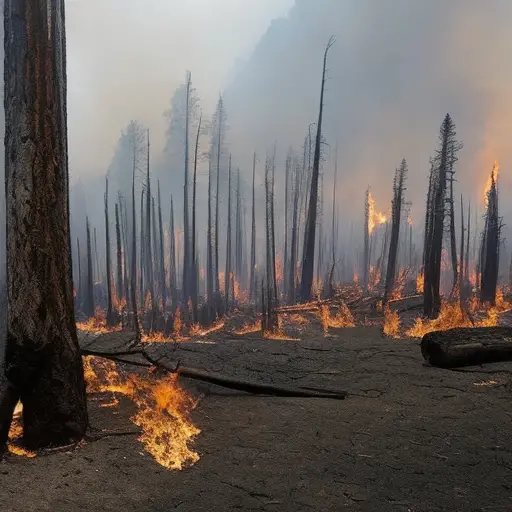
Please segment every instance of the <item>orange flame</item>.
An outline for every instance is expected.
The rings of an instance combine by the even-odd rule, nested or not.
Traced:
[[[368,204],[369,212],[368,227],[368,231],[371,236],[376,226],[384,224],[387,222],[387,218],[385,214],[376,211],[375,201],[371,193],[372,192],[368,192]]]
[[[341,303],[335,316],[332,316],[329,306],[324,304],[320,307],[320,311],[318,312],[318,316],[322,324],[324,335],[327,336],[329,328],[334,328],[355,327],[355,322],[352,314],[346,304]]]
[[[385,335],[394,338],[399,338],[400,321],[398,313],[390,309],[389,306],[386,306],[384,312],[384,325],[383,330]]]
[[[190,421],[190,412],[198,404],[179,384],[177,375],[170,375],[161,380],[155,381],[148,377],[141,377],[133,375],[123,376],[118,372],[115,363],[90,357],[84,357],[84,368],[88,393],[101,392],[107,392],[118,393],[126,396],[134,402],[137,408],[137,412],[131,419],[137,426],[141,427],[142,432],[138,439],[142,444],[147,452],[161,465],[169,469],[182,469],[198,461],[200,456],[189,447],[190,443],[201,431]]]
[[[424,292],[424,274],[422,271],[420,274],[419,272],[416,278],[416,291],[419,295],[420,294]]]
[[[488,195],[490,191],[493,181],[496,183],[498,178],[500,167],[499,163],[498,161],[494,161],[493,168],[491,174],[488,178],[485,186],[484,193],[484,200],[485,206],[487,209],[488,201]]]

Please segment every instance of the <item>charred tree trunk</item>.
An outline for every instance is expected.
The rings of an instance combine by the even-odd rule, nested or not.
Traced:
[[[198,259],[196,251],[197,234],[196,221],[196,201],[197,179],[197,169],[200,133],[201,133],[202,116],[200,116],[197,131],[195,144],[194,157],[193,184],[192,210],[191,259],[193,266],[193,272],[191,286],[192,290],[191,291],[193,311],[193,322],[196,323],[198,314],[198,277],[197,273],[198,269]]]
[[[147,245],[145,240],[144,231],[145,222],[144,219],[144,197],[145,193],[144,188],[141,193],[140,215],[141,219],[140,238],[140,257],[141,261],[140,266],[140,274],[139,278],[140,282],[140,297],[139,299],[141,308],[144,308],[145,300],[145,294],[147,285],[147,281],[145,277],[146,261],[146,253],[145,255]]]
[[[107,325],[110,326],[114,323],[113,311],[112,306],[112,281],[111,270],[110,237],[109,222],[108,199],[108,180],[106,177],[105,204],[105,219],[106,241],[106,269],[107,277],[106,275],[107,298],[107,312],[106,317]]]
[[[458,282],[457,255],[456,243],[455,222],[454,193],[454,180],[453,157],[452,155],[449,171],[450,191],[449,206],[450,228],[450,238],[451,256],[453,277],[452,290],[452,295],[455,293]]]
[[[214,265],[213,242],[212,210],[212,158],[211,154],[209,158],[208,177],[208,201],[207,206],[208,210],[207,229],[207,277],[206,275],[207,283],[206,287],[207,291],[207,296],[209,315],[209,321],[213,321],[212,314],[214,288]]]
[[[173,198],[171,195],[170,225],[170,278],[169,276],[170,284],[170,291],[173,305],[176,303],[177,299],[176,260],[176,249],[175,236],[174,217]]]
[[[464,307],[466,294],[465,290],[466,286],[464,279],[465,272],[464,271],[464,258],[465,240],[465,236],[464,229],[465,231],[464,220],[464,215],[463,198],[461,194],[461,228],[460,251],[460,265],[458,277],[459,281],[459,300],[461,307]]]
[[[256,300],[256,277],[255,272],[256,268],[256,231],[255,208],[255,180],[256,158],[256,153],[254,153],[253,158],[252,186],[252,209],[251,232],[251,254],[250,277],[250,290],[249,295],[252,300]]]
[[[396,170],[393,187],[392,216],[391,237],[386,276],[384,300],[383,301],[385,305],[392,296],[395,284],[396,270],[397,255],[399,244],[399,238],[402,208],[404,201],[404,193],[405,189],[404,184],[407,172],[407,162],[403,158],[400,168]]]
[[[369,216],[370,212],[369,207],[369,196],[370,192],[369,187],[366,192],[365,199],[365,209],[364,232],[364,238],[363,261],[363,290],[366,291],[368,290],[369,276],[370,254],[370,237]]]
[[[87,268],[86,295],[84,308],[84,312],[88,318],[94,317],[95,310],[94,297],[94,287],[93,264],[91,241],[91,237],[89,220],[87,216],[86,221],[87,251]]]
[[[491,176],[491,186],[487,196],[487,204],[485,228],[482,251],[483,257],[481,264],[481,278],[480,299],[482,303],[489,303],[494,306],[496,300],[496,294],[498,278],[499,264],[500,235],[501,229],[498,207],[498,196],[496,180],[497,178],[497,170],[494,166]]]
[[[470,226],[471,212],[471,206],[469,202],[468,207],[468,212],[467,233],[467,237],[465,255],[465,263],[464,267],[465,271],[465,279],[466,283],[469,283],[470,275],[469,271],[470,253],[470,242],[471,230]]]
[[[192,268],[192,263],[190,256],[190,243],[189,220],[189,193],[188,189],[189,159],[189,128],[190,104],[191,74],[187,71],[186,82],[186,97],[185,116],[184,159],[184,178],[183,201],[183,209],[184,214],[183,219],[184,236],[183,267],[183,274],[182,283],[184,302],[186,303],[190,297],[190,280]]]
[[[115,205],[116,229],[116,242],[117,254],[116,252],[117,260],[117,281],[116,285],[117,301],[118,307],[121,307],[123,296],[123,266],[122,257],[123,253],[122,248],[121,234],[119,214],[119,206],[117,201]]]
[[[300,178],[301,178],[298,167],[295,171],[293,208],[292,227],[290,249],[291,252],[290,257],[290,264],[288,274],[288,289],[289,293],[288,298],[288,302],[292,304],[295,303],[296,289],[296,274],[297,264],[298,234],[299,228],[298,224],[299,218],[299,207],[300,185]]]
[[[304,301],[309,301],[311,297],[311,291],[313,279],[315,244],[315,237],[317,210],[319,173],[322,136],[322,124],[324,100],[324,93],[326,78],[326,68],[328,51],[334,43],[334,39],[331,36],[324,53],[320,100],[319,112],[315,145],[315,149],[313,167],[308,214],[306,225],[306,235],[305,252],[303,258],[301,284],[301,299]]]
[[[153,261],[152,240],[152,236],[151,211],[151,197],[150,164],[150,135],[148,129],[147,134],[147,151],[146,184],[146,226],[145,233],[146,251],[145,255],[146,261],[146,289],[150,292],[151,305],[150,326],[150,330],[152,330],[156,314],[155,289],[154,284]]]
[[[80,309],[82,307],[83,299],[83,280],[81,264],[81,258],[80,243],[79,238],[77,238],[78,266],[78,289],[76,293],[76,299],[77,309]]]
[[[216,156],[217,160],[216,165],[216,194],[215,217],[214,248],[215,266],[214,283],[215,287],[214,291],[218,293],[220,289],[219,278],[219,220],[220,187],[220,160],[221,156],[223,127],[222,125],[223,117],[223,101],[220,97],[217,110],[217,120],[218,124],[217,129],[217,141]]]
[[[424,316],[431,318],[437,318],[441,308],[440,286],[442,250],[445,218],[447,180],[448,171],[453,173],[453,167],[456,160],[456,152],[463,146],[455,140],[455,126],[449,114],[447,114],[442,124],[439,137],[441,147],[438,151],[431,171],[432,201],[428,206],[427,216],[429,216],[429,238],[426,242],[424,288]]]
[[[159,277],[160,291],[162,302],[162,309],[165,314],[167,297],[166,278],[164,255],[164,239],[163,230],[162,211],[162,207],[160,189],[159,180],[158,182],[158,212],[159,234],[159,255],[160,273]]]
[[[64,0],[6,0],[4,7],[5,49],[5,77],[4,98],[6,118],[5,150],[6,160],[8,314],[6,348],[4,365],[6,382],[0,393],[0,445],[4,447],[16,402],[20,399],[23,405],[24,440],[30,448],[60,446],[79,441],[84,435],[88,422],[82,362],[78,345],[74,314],[69,213],[69,187],[66,100],[66,46]]]
[[[137,292],[137,260],[136,256],[137,252],[136,239],[136,214],[135,191],[136,156],[136,148],[134,147],[132,174],[132,247],[130,287],[133,321],[133,326],[136,336],[137,341],[140,341],[141,335],[138,315],[137,306],[137,300],[136,296]],[[143,290],[141,287],[140,292],[143,296]],[[143,245],[143,239],[141,239],[141,245]]]
[[[228,189],[227,222],[226,256],[224,292],[225,304],[225,312],[228,313],[230,304],[231,274],[232,274],[231,263],[232,252],[231,243],[232,242],[231,237],[231,177],[232,167],[231,156],[230,154],[228,172]]]

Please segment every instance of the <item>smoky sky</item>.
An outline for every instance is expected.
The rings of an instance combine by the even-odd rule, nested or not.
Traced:
[[[113,155],[120,132],[131,119],[136,119],[151,128],[156,151],[163,149],[166,126],[163,115],[175,90],[183,82],[186,71],[190,70],[205,113],[211,116],[218,95],[228,83],[240,60],[248,57],[272,19],[285,14],[292,5],[294,0],[67,0],[66,5],[68,56],[68,71],[70,163],[72,179],[81,178],[105,172]]]
[[[338,143],[338,159],[340,180],[339,197],[345,216],[361,214],[365,188],[371,184],[378,208],[389,209],[393,173],[403,157],[408,160],[410,171],[407,183],[407,195],[412,204],[413,219],[418,226],[422,221],[430,158],[437,147],[439,128],[445,114],[449,112],[455,121],[459,140],[464,142],[457,166],[456,193],[483,207],[483,188],[496,158],[501,164],[502,214],[508,210],[507,191],[511,186],[512,149],[509,141],[512,126],[512,68],[507,64],[511,54],[512,40],[508,27],[512,18],[512,2],[505,0],[435,0],[421,1],[399,0],[297,0],[288,17],[273,22],[252,55],[227,88],[226,103],[232,128],[230,138],[232,150],[238,160],[249,162],[253,149],[264,155],[276,142],[283,160],[289,145],[299,149],[309,124],[317,119],[323,51],[330,35],[335,35],[336,41],[329,54],[324,117],[324,175],[327,182],[332,175],[334,146]]]

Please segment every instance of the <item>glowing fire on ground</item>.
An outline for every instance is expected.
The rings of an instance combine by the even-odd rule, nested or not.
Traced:
[[[462,309],[460,303],[451,303],[443,302],[441,308],[438,318],[431,320],[416,319],[415,324],[405,332],[408,337],[421,338],[426,334],[433,331],[446,330],[455,328],[488,327],[499,326],[499,315],[512,310],[512,304],[505,299],[502,290],[498,289],[496,297],[496,305],[482,310],[486,315],[478,319],[472,320],[466,311]],[[478,308],[478,302],[476,298],[473,298],[468,305],[468,311],[473,314],[477,312]]]
[[[171,375],[156,381],[148,377],[141,377],[133,375],[124,376],[119,373],[114,362],[99,359],[92,357],[84,357],[84,369],[88,393],[110,392],[123,395],[131,399],[137,407],[137,412],[131,419],[137,426],[141,427],[142,432],[138,439],[143,445],[145,450],[161,465],[169,469],[181,469],[198,461],[200,456],[190,448],[189,444],[201,431],[190,421],[190,412],[198,404],[179,384],[177,375]]]
[[[14,455],[32,458],[36,456],[36,452],[25,449],[21,444],[23,433],[23,428],[21,423],[22,409],[22,405],[19,401],[15,408],[8,436],[8,443],[7,447],[9,452]]]
[[[416,291],[419,295],[420,294],[424,292],[424,274],[423,272],[419,272],[416,278]]]
[[[90,318],[85,322],[77,322],[76,325],[77,329],[89,332],[98,334],[102,334],[111,332],[120,331],[122,328],[120,324],[110,327],[107,326],[106,316],[106,312],[101,309],[100,307],[96,307],[94,317]]]
[[[385,214],[376,211],[375,201],[371,193],[372,192],[368,192],[368,207],[369,211],[368,226],[368,231],[371,236],[376,226],[384,224],[387,222],[387,218]]]
[[[318,316],[321,322],[325,336],[327,336],[329,328],[334,328],[355,327],[355,322],[352,314],[348,308],[344,303],[341,303],[336,314],[332,316],[329,306],[325,305],[325,304],[321,306]]]
[[[242,326],[238,329],[234,330],[234,334],[241,335],[257,332],[260,332],[262,329],[262,324],[261,319],[259,320],[254,321],[256,322],[244,322]]]
[[[359,276],[357,266],[356,264],[354,267],[353,279],[353,283],[357,285],[359,282]]]
[[[381,280],[381,271],[380,267],[376,267],[372,264],[370,267],[370,272],[368,286],[369,290],[372,291],[380,284]]]
[[[399,316],[397,312],[390,309],[389,306],[386,306],[384,312],[384,322],[383,331],[385,335],[394,338],[399,338],[400,322]]]

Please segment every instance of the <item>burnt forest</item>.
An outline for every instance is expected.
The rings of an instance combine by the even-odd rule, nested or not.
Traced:
[[[0,195],[0,413],[0,510],[8,512],[167,511],[498,511],[512,510],[512,437],[508,422],[512,416],[512,165],[512,74],[510,70],[512,4],[505,1],[307,0],[1,0],[3,15],[4,108],[0,113],[5,194]]]

